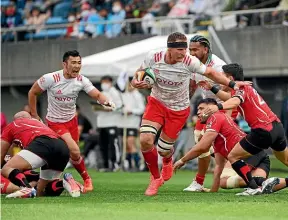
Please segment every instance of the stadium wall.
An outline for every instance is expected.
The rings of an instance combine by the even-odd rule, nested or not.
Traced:
[[[69,40],[65,39],[59,40],[48,40],[29,42],[7,43],[1,45],[1,74],[2,72],[1,81],[1,85],[29,85],[40,76],[45,73],[55,71],[61,68],[61,64],[63,53],[66,51],[75,49],[79,51],[83,57],[124,45],[151,37],[148,35],[133,35],[131,36],[121,36],[116,38],[110,39],[103,37],[98,37],[94,39],[74,40]]]
[[[217,31],[217,34],[228,54],[232,61],[241,63],[243,66],[246,74],[250,76],[265,76],[269,77],[282,76],[288,76],[288,64],[287,60],[288,54],[288,27],[282,26],[278,26],[274,27],[248,27],[244,29],[227,30],[223,31]],[[212,49],[215,54],[221,54],[214,40],[212,38]]]

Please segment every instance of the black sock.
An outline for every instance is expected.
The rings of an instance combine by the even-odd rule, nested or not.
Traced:
[[[139,154],[137,152],[132,154],[135,164],[136,168],[139,168],[139,164],[140,160]]]
[[[257,176],[253,177],[253,178],[258,186],[262,186],[262,184],[267,178]]]
[[[51,181],[53,182],[49,182],[45,188],[45,196],[60,196],[63,191],[64,191],[63,182],[63,181],[58,179],[56,180]]]
[[[126,160],[128,161],[129,167],[130,168],[132,168],[132,154],[130,153],[126,153]]]
[[[40,174],[38,174],[40,173],[32,170],[28,170],[28,171],[23,172],[25,176],[29,183],[30,182],[34,181],[38,182]]]
[[[14,184],[20,187],[25,187],[32,188],[29,183],[24,174],[19,171],[18,169],[14,169],[9,175],[8,179]]]
[[[242,160],[238,160],[232,164],[232,167],[239,176],[244,180],[248,187],[254,189],[258,188],[258,186],[254,179],[253,178],[251,174],[251,171],[247,164]]]
[[[288,176],[286,179],[285,177],[286,187],[288,187]]]

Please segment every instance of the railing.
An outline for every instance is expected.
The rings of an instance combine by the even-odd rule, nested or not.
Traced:
[[[195,15],[188,15],[183,17],[169,17],[165,16],[161,17],[155,17],[153,21],[153,27],[152,34],[159,35],[166,35],[172,32],[177,31],[185,33],[192,33],[196,31],[195,25],[195,21],[198,17]],[[282,11],[284,10],[279,10],[275,8],[268,8],[264,9],[243,10],[237,11],[228,11],[220,13],[219,17],[221,18],[219,22],[223,22],[223,18],[228,16],[249,15],[259,15],[260,21],[260,25],[263,26],[271,25],[274,21],[267,23],[265,21],[265,16],[275,11]],[[131,31],[131,25],[134,23],[141,23],[143,19],[139,18],[133,19],[127,19],[123,21],[105,21],[94,23],[81,23],[85,25],[89,24],[96,25],[105,24],[103,25],[112,24],[121,24],[125,31],[127,35],[133,34]],[[25,25],[25,26],[10,28],[1,28],[1,35],[9,33],[23,32],[32,33],[38,28],[35,26],[31,26]],[[66,28],[72,25],[67,23],[68,24],[56,24],[46,25],[42,26],[42,30],[46,30],[58,28]],[[280,22],[284,21],[285,17],[283,12],[280,19]],[[30,41],[34,40],[32,34],[30,34]],[[15,34],[14,41],[17,42],[17,34]]]

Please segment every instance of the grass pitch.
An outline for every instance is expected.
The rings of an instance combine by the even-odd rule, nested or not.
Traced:
[[[90,170],[95,186],[94,192],[82,195],[78,198],[73,198],[64,192],[60,197],[49,198],[19,199],[5,199],[4,195],[1,198],[1,215],[3,220],[71,220],[120,220],[125,219],[142,220],[163,219],[167,220],[184,219],[193,219],[198,220],[207,219],[216,220],[221,219],[230,220],[256,220],[254,219],[269,220],[273,219],[282,220],[288,220],[288,190],[286,189],[274,194],[251,197],[238,197],[234,194],[243,190],[222,190],[218,193],[188,193],[182,191],[191,181],[195,174],[188,171],[181,171],[174,175],[172,179],[164,184],[156,197],[145,197],[144,192],[147,186],[149,177],[149,173],[100,173]],[[212,174],[208,174],[205,183],[206,188],[212,185]],[[288,173],[272,172],[270,176],[276,176],[285,177]],[[67,170],[67,172],[72,172],[76,179],[80,180],[79,175],[73,170]]]

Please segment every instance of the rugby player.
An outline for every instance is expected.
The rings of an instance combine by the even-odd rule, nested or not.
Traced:
[[[93,190],[92,180],[88,174],[83,158],[81,156],[78,144],[79,139],[78,124],[76,113],[76,102],[79,92],[83,90],[92,98],[96,100],[107,109],[114,109],[115,107],[114,103],[106,98],[100,91],[95,88],[88,78],[79,74],[81,67],[81,57],[78,51],[74,50],[65,52],[63,56],[63,69],[59,71],[48,73],[44,75],[34,83],[28,94],[29,105],[31,112],[33,118],[39,119],[36,106],[37,100],[37,96],[41,94],[43,91],[47,90],[48,102],[47,116],[46,117],[48,127],[61,136],[68,146],[70,151],[70,161],[84,180],[84,188],[86,192]]]
[[[212,67],[207,67],[199,61],[199,59],[187,53],[187,40],[186,35],[176,32],[169,35],[167,41],[167,49],[149,52],[141,66],[136,72],[134,78],[131,83],[133,87],[140,89],[151,87],[146,82],[138,81],[137,77],[140,71],[146,68],[152,68],[155,73],[156,81],[152,88],[151,94],[148,98],[148,103],[142,119],[140,130],[140,138],[141,150],[146,163],[149,168],[151,174],[150,183],[144,195],[151,196],[156,195],[160,186],[171,178],[173,174],[173,167],[172,156],[174,151],[173,146],[178,136],[180,131],[186,122],[190,112],[189,85],[193,73],[201,74],[209,78],[218,83],[229,86],[236,89],[243,84],[229,80],[224,76],[216,71]],[[158,166],[158,152],[163,158],[163,165],[161,175]],[[154,145],[155,136],[160,128],[162,128],[157,147],[158,151]]]
[[[8,198],[13,197],[27,198],[36,196],[36,190],[31,185],[23,172],[34,169],[40,168],[40,178],[37,185],[37,196],[43,196],[47,185],[55,180],[58,181],[60,176],[64,170],[69,160],[69,150],[66,144],[55,132],[39,121],[32,118],[30,114],[24,110],[15,114],[13,121],[5,127],[1,136],[1,164],[3,164],[6,155],[11,145],[15,144],[23,149],[9,160],[1,169],[1,175],[17,186],[22,188],[14,193],[7,196]],[[67,175],[67,182],[70,188],[70,192],[73,197],[76,197],[80,196],[80,189],[73,179],[72,175]]]
[[[205,128],[205,133],[201,139],[190,151],[174,164],[174,170],[176,170],[183,166],[186,162],[193,159],[197,157],[202,153],[207,151],[213,143],[214,152],[215,156],[216,166],[214,171],[213,182],[210,192],[217,192],[220,186],[221,180],[221,175],[227,161],[229,153],[230,153],[238,142],[243,139],[246,135],[236,124],[231,117],[227,116],[225,113],[218,111],[215,113],[208,115],[203,114],[206,109],[210,106],[213,105],[217,106],[217,103],[215,99],[208,98],[200,101],[197,114],[201,121],[201,123],[206,123]],[[252,177],[254,181],[258,180],[257,181],[261,187],[257,187],[258,194],[267,193],[271,192],[274,186],[275,186],[274,182],[276,178],[272,178],[264,181],[258,181],[260,177]]]
[[[272,148],[273,152],[277,159],[287,166],[288,166],[288,151],[284,128],[278,117],[274,114],[267,104],[254,88],[248,85],[244,85],[237,91],[231,91],[231,94],[219,90],[218,88],[212,87],[213,92],[221,99],[225,102],[210,106],[205,110],[204,114],[210,114],[220,110],[226,110],[233,109],[237,107],[239,112],[244,118],[251,128],[251,132],[237,144],[229,154],[228,159],[236,173],[243,178],[249,188],[241,194],[244,195],[253,195],[258,193],[258,186],[252,176],[251,171],[246,163],[241,159],[243,159],[256,154],[265,149]],[[243,74],[243,69],[240,64],[235,63],[226,65],[225,73],[228,78],[233,79],[233,78]],[[277,184],[280,180],[275,179],[274,183]]]
[[[191,55],[197,57],[205,66],[213,68],[219,72],[222,72],[222,66],[226,64],[226,63],[214,54],[212,54],[211,46],[209,41],[206,37],[199,35],[195,35],[190,39],[189,50]],[[205,178],[205,176],[208,170],[210,162],[210,151],[201,154],[198,158],[198,171],[195,178],[190,185],[182,191],[192,191],[190,192],[199,191],[203,191],[203,185]],[[190,96],[191,98],[197,88],[197,83],[198,83],[204,80],[209,80],[207,77],[194,73],[192,78],[192,82],[190,82]],[[200,120],[198,119],[195,126],[194,131],[194,138],[196,144],[199,140],[204,132],[203,130],[205,125],[200,123]],[[201,89],[201,94],[203,99],[208,98],[218,98],[210,90]],[[210,81],[213,85],[218,85],[214,83],[210,79]]]

